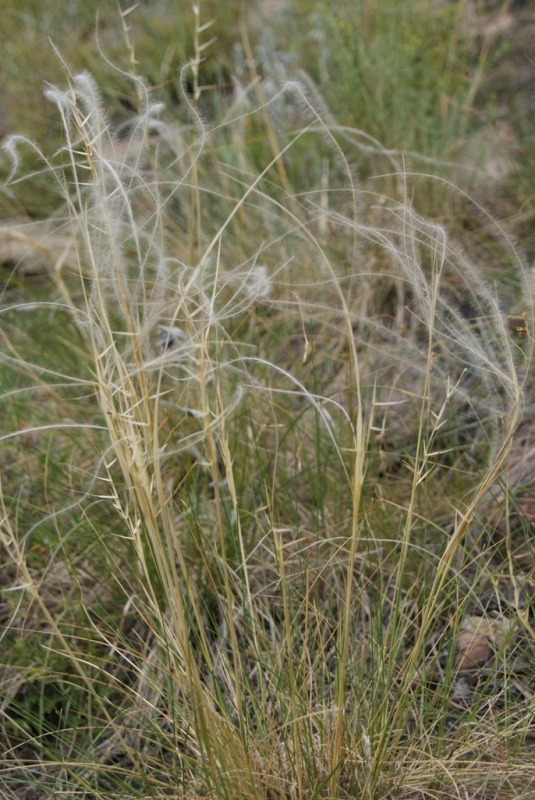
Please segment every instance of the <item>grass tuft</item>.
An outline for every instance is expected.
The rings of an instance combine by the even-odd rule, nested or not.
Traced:
[[[45,90],[61,122],[63,143],[51,153],[23,136],[10,137],[3,146],[12,162],[8,189],[16,194],[25,150],[39,156],[39,175],[63,199],[52,220],[65,238],[35,287],[20,282],[17,301],[2,304],[2,533],[3,641],[0,784],[6,796],[114,798],[301,798],[526,797],[534,778],[530,739],[533,630],[530,613],[533,580],[514,531],[488,522],[494,496],[510,503],[516,437],[523,428],[533,360],[533,299],[523,258],[497,222],[477,208],[504,261],[502,287],[442,224],[414,209],[412,186],[431,177],[392,164],[392,153],[374,141],[371,159],[385,168],[366,181],[357,174],[364,131],[340,131],[306,81],[292,81],[245,102],[241,85],[216,120],[202,109],[200,75],[205,29],[196,13],[194,57],[177,82],[190,122],[173,122],[140,76],[127,73],[134,111],[128,125],[115,129],[94,76],[66,69],[66,87]],[[511,332],[507,302],[512,294],[525,313],[522,335]],[[448,180],[435,179],[458,203],[470,200]],[[311,152],[319,154],[309,175],[299,174]]]

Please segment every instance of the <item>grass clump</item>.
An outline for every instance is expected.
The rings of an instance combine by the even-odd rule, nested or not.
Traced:
[[[516,590],[506,602],[506,582],[530,593],[531,575],[514,558],[510,536],[501,551],[480,514],[504,472],[523,411],[523,391],[532,366],[532,299],[522,260],[497,225],[502,253],[527,314],[524,336],[513,339],[499,292],[444,227],[416,212],[409,199],[414,176],[392,170],[388,151],[373,154],[389,166],[387,177],[356,185],[352,139],[340,144],[306,86],[292,82],[254,108],[237,92],[223,118],[207,122],[199,110],[200,33],[194,60],[178,82],[191,119],[188,127],[173,125],[139,76],[129,74],[136,111],[119,142],[92,74],[66,70],[66,87],[46,90],[63,128],[63,145],[52,154],[17,136],[6,141],[13,164],[9,189],[17,192],[17,168],[27,147],[38,155],[44,174],[64,201],[55,216],[69,234],[41,288],[18,287],[17,299],[3,305],[5,450],[2,484],[5,639],[9,647],[3,668],[1,784],[7,796],[61,794],[101,799],[155,797],[281,798],[525,797],[534,776],[529,739],[532,632],[528,606]],[[329,160],[329,182],[295,186],[304,141],[316,142]],[[263,148],[249,148],[248,131],[266,131]],[[497,612],[482,599],[491,590]]]

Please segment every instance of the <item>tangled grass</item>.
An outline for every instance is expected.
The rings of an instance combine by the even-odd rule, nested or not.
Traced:
[[[4,436],[2,539],[5,618],[0,782],[6,797],[165,798],[299,798],[528,797],[535,777],[530,741],[533,631],[529,611],[532,575],[510,529],[499,539],[483,514],[503,477],[523,412],[532,362],[533,292],[522,259],[497,222],[478,209],[504,259],[503,287],[491,280],[442,226],[418,213],[410,202],[411,184],[431,178],[410,173],[377,146],[373,156],[385,164],[384,176],[359,184],[352,162],[364,139],[358,130],[341,138],[306,83],[289,82],[255,108],[237,91],[221,120],[203,119],[197,82],[201,45],[182,75],[181,84],[192,122],[178,127],[164,118],[141,77],[130,75],[139,106],[129,128],[114,133],[92,75],[67,73],[67,88],[46,90],[62,122],[64,143],[52,156],[30,140],[12,136],[4,146],[13,163],[10,188],[16,192],[22,150],[32,148],[63,201],[53,223],[64,234],[41,296],[2,305]],[[525,315],[522,331],[512,331],[504,303],[512,291]],[[248,143],[267,129],[268,148],[258,151]]]

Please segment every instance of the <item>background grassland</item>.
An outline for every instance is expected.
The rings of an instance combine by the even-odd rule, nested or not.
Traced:
[[[3,191],[1,197],[1,589],[0,787],[5,798],[331,798],[529,798],[533,793],[533,549],[535,444],[533,430],[532,120],[526,59],[511,68],[511,40],[527,43],[533,13],[512,3],[424,2],[201,4],[161,1],[129,9],[98,3],[8,5],[3,17]]]

